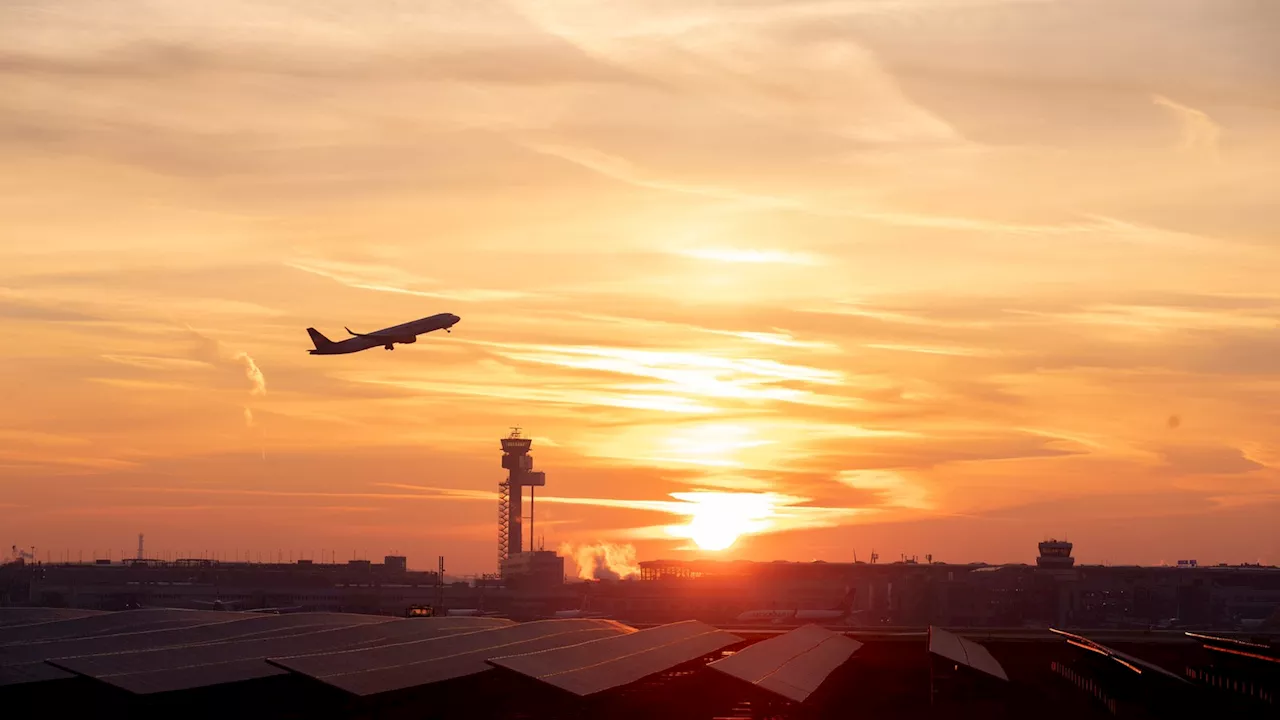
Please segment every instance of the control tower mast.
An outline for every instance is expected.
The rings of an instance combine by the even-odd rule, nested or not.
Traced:
[[[508,477],[499,484],[499,528],[498,569],[500,574],[505,574],[505,563],[510,556],[523,552],[523,488],[530,487],[531,508],[529,517],[532,530],[533,518],[533,488],[545,485],[545,473],[533,471],[533,458],[529,453],[533,440],[521,436],[520,428],[514,427],[511,434],[500,441],[503,450],[502,467],[508,471]]]

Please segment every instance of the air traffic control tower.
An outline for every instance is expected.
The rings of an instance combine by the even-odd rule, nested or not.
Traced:
[[[520,428],[512,428],[512,433],[506,438],[500,439],[503,452],[502,467],[508,471],[507,479],[499,484],[499,535],[498,566],[500,574],[506,574],[505,566],[508,558],[523,552],[523,489],[527,486],[530,490],[530,549],[533,549],[534,488],[545,485],[545,473],[533,470],[533,458],[530,454],[532,439],[521,437]]]

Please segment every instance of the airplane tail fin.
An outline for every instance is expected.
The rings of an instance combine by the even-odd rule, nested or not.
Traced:
[[[307,331],[316,349],[319,350],[324,348],[333,344],[334,343],[314,328],[307,328]]]

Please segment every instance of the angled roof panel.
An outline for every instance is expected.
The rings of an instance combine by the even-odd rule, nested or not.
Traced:
[[[50,608],[36,607],[30,608],[20,607],[14,608],[6,607],[0,609],[0,628],[79,618],[102,614],[106,611],[80,609]]]
[[[243,615],[229,612],[174,609],[144,609],[128,611],[111,612],[88,616],[0,628],[0,646],[79,637],[87,637],[155,629],[170,628],[214,622],[226,622]]]
[[[1201,642],[1202,646],[1209,650],[1225,653],[1258,661],[1274,663],[1280,663],[1280,646],[1273,643],[1256,642],[1236,637],[1225,637],[1187,631],[1185,635]]]
[[[1002,667],[984,646],[939,628],[931,626],[929,630],[929,652],[930,652],[997,678],[1007,681],[1008,676]]]
[[[37,661],[10,665],[0,667],[0,687],[36,682],[67,679],[74,677],[72,673],[56,668],[44,662]]]
[[[293,672],[309,676],[356,695],[365,696],[429,684],[480,673],[492,669],[485,661],[496,656],[544,650],[627,633],[635,633],[634,629],[609,620],[585,619],[561,619],[507,625],[502,627],[352,651],[291,657],[270,658],[270,662]]]
[[[1082,636],[1053,628],[1049,628],[1051,632],[1062,636],[1072,645],[1112,659],[1122,665],[1140,674],[1144,671],[1149,671],[1159,674],[1182,684],[1190,684],[1188,680],[1153,663],[1119,651]]]
[[[323,628],[287,637],[244,639],[213,644],[175,647],[142,652],[55,659],[49,663],[138,694],[176,691],[287,674],[285,670],[265,662],[266,657],[284,654],[333,652],[507,625],[510,621],[493,618],[428,618],[407,620],[386,618],[387,622]]]
[[[739,637],[697,621],[686,621],[563,647],[491,659],[489,663],[536,679],[580,696],[590,695],[634,682],[742,641]]]
[[[826,679],[830,674],[843,664],[862,646],[860,642],[816,625],[808,625],[754,644],[726,658],[710,663],[710,668],[797,702],[804,702]]]

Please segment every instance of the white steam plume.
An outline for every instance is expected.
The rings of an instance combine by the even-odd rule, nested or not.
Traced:
[[[558,549],[559,554],[573,562],[576,567],[577,577],[584,580],[621,580],[639,574],[640,569],[636,561],[636,549],[632,544],[620,545],[604,542],[598,542],[593,544],[584,544],[575,546],[569,543],[562,543]]]

